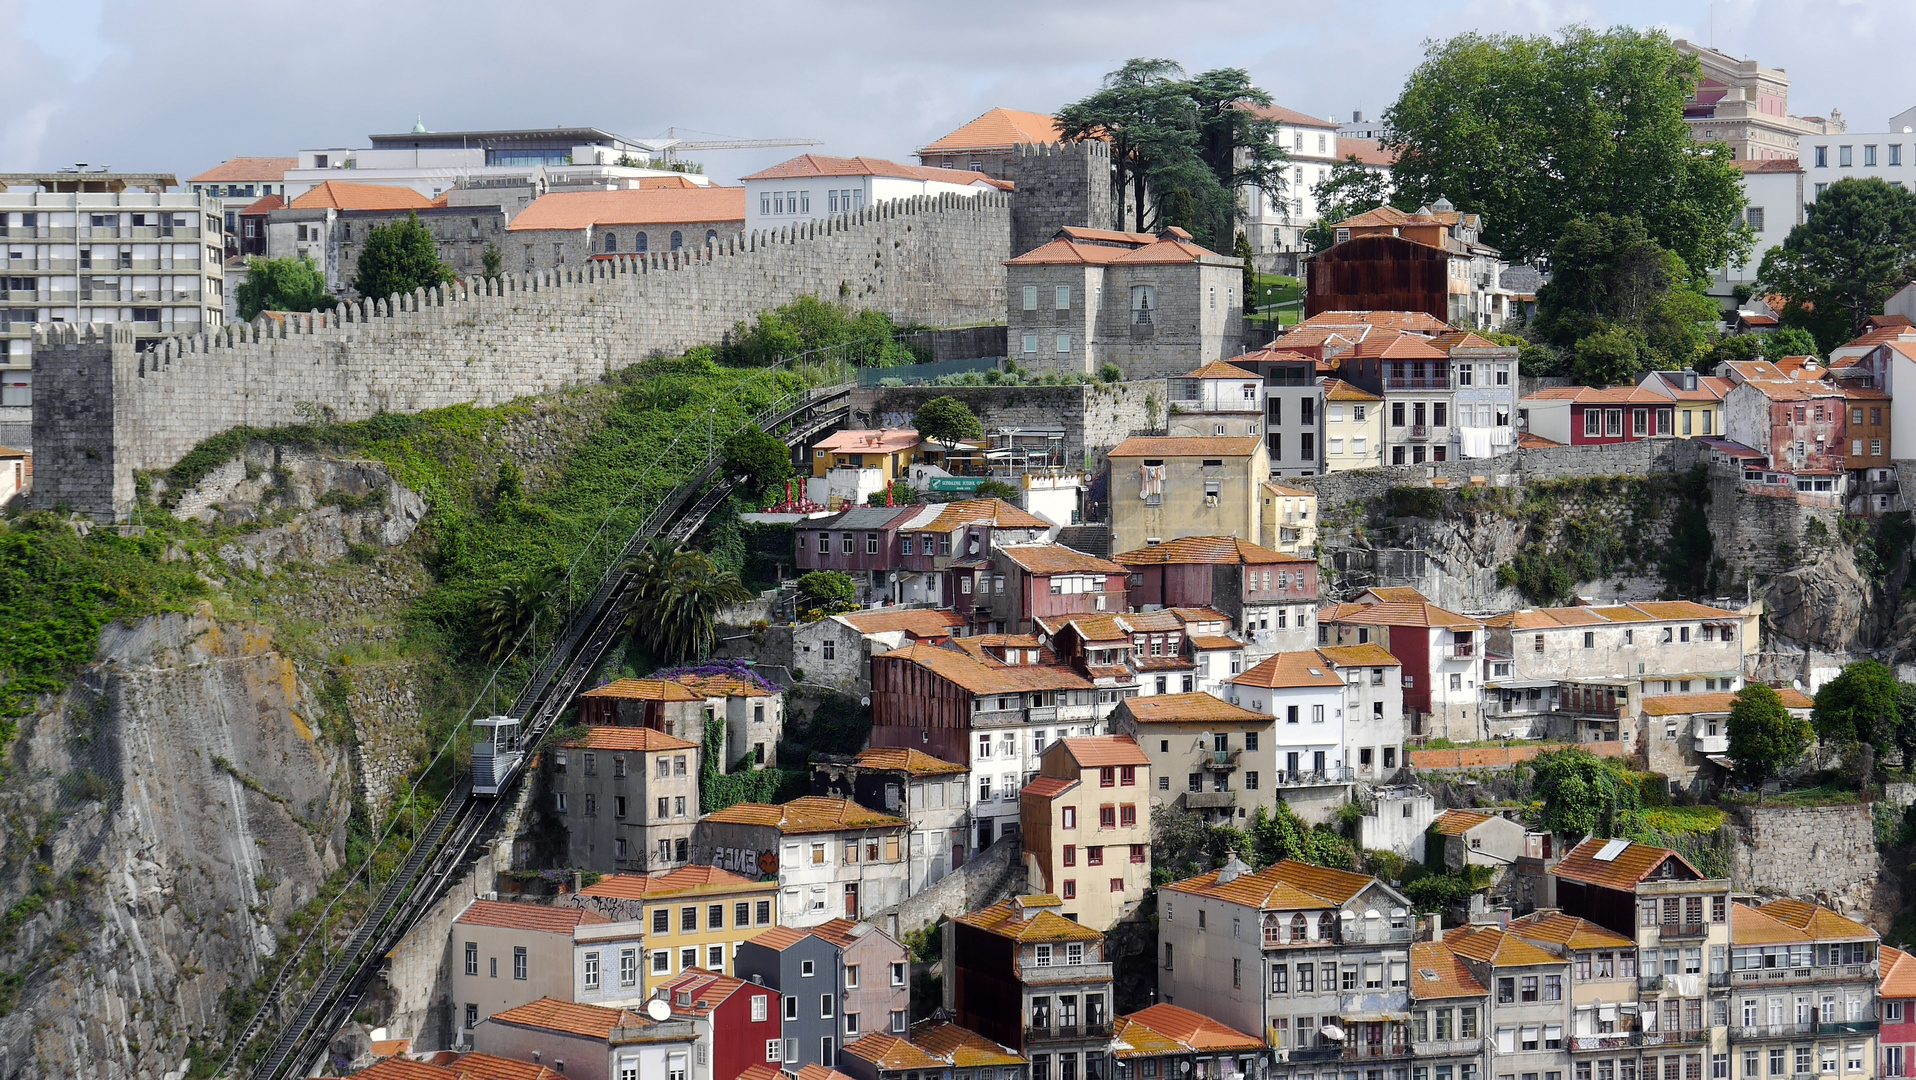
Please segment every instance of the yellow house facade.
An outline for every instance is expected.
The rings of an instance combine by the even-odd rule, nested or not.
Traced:
[[[1337,379],[1327,379],[1324,384],[1324,462],[1327,473],[1382,466],[1383,462],[1383,398]]]
[[[645,998],[690,967],[731,975],[738,944],[778,924],[777,881],[757,881],[711,866],[687,866],[656,878],[624,873],[608,875],[580,891],[571,901],[620,922],[640,922],[645,934],[641,964]]]

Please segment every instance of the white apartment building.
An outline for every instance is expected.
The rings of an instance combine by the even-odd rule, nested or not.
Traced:
[[[846,158],[806,154],[742,178],[747,194],[745,231],[770,230],[857,211],[881,203],[923,195],[956,194],[970,196],[986,192],[1009,190],[1012,185],[979,172],[901,164],[881,159],[862,157]]]
[[[1335,119],[1318,118],[1280,106],[1250,106],[1251,112],[1278,124],[1275,141],[1292,159],[1285,175],[1286,187],[1281,199],[1255,189],[1245,191],[1240,198],[1243,208],[1242,228],[1262,269],[1277,269],[1293,273],[1295,255],[1303,250],[1302,234],[1319,216],[1313,188],[1327,178],[1332,167],[1341,159],[1338,146],[1339,124]]]
[[[44,173],[0,175],[0,332],[0,382],[6,383],[6,405],[31,405],[31,332],[36,323],[131,323],[138,343],[217,327],[222,321],[224,290],[221,202],[180,190],[172,174]]]
[[[331,147],[300,150],[296,165],[284,171],[280,194],[289,202],[326,180],[409,187],[432,200],[456,187],[490,187],[528,183],[542,193],[548,189],[633,188],[645,177],[683,177],[703,187],[712,182],[703,175],[619,163],[650,160],[655,150],[643,141],[627,139],[593,128],[567,128],[450,132],[429,132],[420,123],[407,133],[369,136],[369,148]]]
[[[1373,643],[1364,645],[1320,648],[1316,652],[1344,684],[1344,759],[1355,779],[1374,784],[1385,782],[1406,764],[1404,744],[1408,733],[1405,717],[1401,663],[1383,646]]]
[[[1805,204],[1813,199],[1806,185],[1806,173],[1800,161],[1786,158],[1741,159],[1737,161],[1747,205],[1742,213],[1753,234],[1752,250],[1746,258],[1728,267],[1714,272],[1710,293],[1720,299],[1729,299],[1736,285],[1754,285],[1764,255],[1786,239],[1791,229],[1805,221]]]
[[[1283,794],[1284,800],[1308,823],[1324,822],[1341,802],[1353,776],[1346,759],[1344,678],[1318,650],[1276,653],[1232,680],[1227,700],[1233,705],[1275,717],[1268,746],[1259,751],[1261,771]]]

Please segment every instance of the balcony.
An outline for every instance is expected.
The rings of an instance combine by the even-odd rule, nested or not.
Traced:
[[[1320,786],[1352,782],[1353,770],[1348,766],[1321,770],[1301,771],[1294,772],[1282,770],[1277,771],[1272,782],[1280,786]]]
[[[1642,1042],[1642,1034],[1635,1031],[1569,1037],[1569,1048],[1573,1051],[1591,1051],[1625,1049],[1640,1046]]]
[[[1235,799],[1236,793],[1232,791],[1214,792],[1187,792],[1182,796],[1185,809],[1229,809],[1236,805]]]
[[[1483,1045],[1482,1037],[1427,1041],[1414,1044],[1412,1048],[1412,1056],[1429,1058],[1463,1056],[1473,1056],[1481,1053]]]
[[[1429,429],[1428,425],[1417,424],[1409,427],[1408,432],[1409,438],[1413,440],[1424,440],[1429,438]]]
[[[1660,973],[1650,975],[1639,975],[1638,980],[1639,991],[1661,991],[1664,987],[1664,978]]]
[[[1810,967],[1749,969],[1729,972],[1731,985],[1746,986],[1765,983],[1774,984],[1837,981],[1849,979],[1875,979],[1877,975],[1877,963],[1870,962],[1836,965],[1827,965]]]
[[[1791,1038],[1812,1035],[1818,1026],[1808,1022],[1802,1023],[1788,1023],[1732,1026],[1729,1031],[1729,1037],[1732,1042],[1741,1042]]]
[[[1026,721],[1033,723],[1048,723],[1055,722],[1058,716],[1058,706],[1046,706],[1044,707],[1031,707],[1026,710]]]
[[[1731,981],[1729,972],[1713,972],[1708,975],[1708,985],[1713,988],[1720,988],[1729,986]]]
[[[1698,735],[1693,737],[1693,748],[1695,752],[1706,754],[1723,754],[1728,752],[1728,743],[1727,734],[1713,735]]]
[[[1237,770],[1239,766],[1239,761],[1242,751],[1214,751],[1203,761],[1203,767],[1207,770],[1215,772],[1231,772]]]
[[[1641,1045],[1646,1047],[1700,1044],[1708,1044],[1712,1035],[1707,1027],[1695,1030],[1647,1032],[1641,1034]]]
[[[1709,924],[1701,922],[1665,922],[1660,925],[1660,938],[1665,939],[1680,939],[1701,938],[1707,935]]]
[[[1041,966],[1034,964],[1020,964],[1018,968],[1020,981],[1032,986],[1108,982],[1113,979],[1113,965],[1107,962],[1092,964],[1056,964]]]
[[[1047,1027],[1027,1027],[1025,1031],[1025,1043],[1056,1041],[1079,1041],[1111,1037],[1112,1026],[1109,1020],[1082,1024],[1063,1024]]]
[[[1384,380],[1388,389],[1435,389],[1439,390],[1450,389],[1450,378],[1446,375],[1435,377],[1421,377],[1409,376],[1389,377]]]
[[[1344,1046],[1338,1060],[1349,1062],[1408,1058],[1413,1054],[1412,1046],[1408,1042],[1358,1043]]]
[[[1319,1047],[1299,1048],[1288,1051],[1285,1058],[1291,1063],[1310,1063],[1335,1061],[1341,1058],[1343,1051],[1341,1047],[1332,1046],[1330,1047]]]
[[[1835,1036],[1873,1034],[1878,1032],[1881,1022],[1876,1019],[1863,1020],[1822,1023],[1816,1025],[1816,1034],[1820,1036]]]

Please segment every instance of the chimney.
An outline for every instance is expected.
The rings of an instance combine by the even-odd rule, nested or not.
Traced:
[[[1428,931],[1428,940],[1438,942],[1443,941],[1442,916],[1441,912],[1433,912],[1428,917],[1427,923]]]
[[[1216,883],[1220,885],[1228,883],[1249,872],[1250,868],[1238,859],[1237,853],[1233,850],[1228,852],[1226,861],[1219,871]]]
[[[582,871],[575,869],[571,875],[571,892],[576,895],[582,892],[583,885],[582,880]]]

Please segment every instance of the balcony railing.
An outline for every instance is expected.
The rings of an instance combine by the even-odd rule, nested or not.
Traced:
[[[1412,1046],[1412,1055],[1420,1057],[1446,1057],[1478,1054],[1482,1051],[1483,1040],[1479,1038],[1436,1040],[1418,1043]]]
[[[1057,720],[1058,708],[1055,706],[1045,706],[1043,707],[1031,707],[1026,710],[1026,722],[1048,723]]]
[[[1111,1037],[1112,1025],[1108,1020],[1088,1023],[1067,1025],[1061,1024],[1047,1027],[1031,1026],[1025,1029],[1026,1042],[1065,1040],[1081,1040]]]
[[[1711,972],[1708,977],[1708,985],[1713,988],[1718,988],[1730,986],[1730,972]]]
[[[1737,1042],[1789,1038],[1809,1035],[1814,1033],[1817,1025],[1807,1022],[1801,1023],[1788,1023],[1749,1025],[1733,1025],[1730,1029],[1729,1036],[1732,1041]]]
[[[1281,786],[1314,786],[1350,782],[1353,778],[1353,770],[1349,767],[1337,767],[1320,770],[1296,771],[1279,770],[1275,774],[1274,783]]]
[[[1640,991],[1661,991],[1664,986],[1664,977],[1660,974],[1653,974],[1649,975],[1639,975],[1638,982]]]
[[[1876,1019],[1818,1023],[1816,1034],[1820,1036],[1871,1034],[1877,1033],[1881,1022]]]
[[[1419,424],[1409,426],[1409,437],[1412,439],[1427,439],[1429,436],[1429,429],[1427,425]]]
[[[1660,925],[1660,936],[1665,939],[1678,938],[1698,938],[1706,936],[1709,924],[1701,922],[1665,922]]]
[[[1384,1042],[1380,1043],[1357,1043],[1346,1045],[1339,1058],[1344,1061],[1367,1061],[1409,1057],[1412,1053],[1412,1046],[1406,1042]]]
[[[1728,749],[1727,733],[1718,735],[1698,735],[1693,737],[1693,750],[1698,753],[1711,754],[1727,753]]]
[[[1732,984],[1813,982],[1876,977],[1878,968],[1875,962],[1827,965],[1809,967],[1750,969],[1729,972]]]
[[[1215,751],[1202,763],[1205,769],[1216,772],[1226,772],[1235,771],[1239,766],[1239,759],[1242,751]]]
[[[1449,376],[1435,377],[1405,377],[1388,377],[1385,381],[1388,388],[1393,389],[1450,389],[1450,383]]]
[[[1055,985],[1065,983],[1082,983],[1109,982],[1113,977],[1113,965],[1109,962],[1093,964],[1056,964],[1041,966],[1034,964],[1021,963],[1018,968],[1019,978],[1028,985]]]
[[[1642,1045],[1647,1047],[1707,1043],[1711,1036],[1708,1028],[1693,1030],[1648,1032],[1642,1033],[1641,1040]]]
[[[1289,1062],[1296,1063],[1328,1062],[1338,1060],[1343,1054],[1341,1047],[1312,1047],[1292,1049],[1285,1054]]]
[[[1630,1048],[1642,1045],[1641,1033],[1636,1031],[1580,1036],[1571,1036],[1569,1042],[1571,1051],[1611,1050]]]

